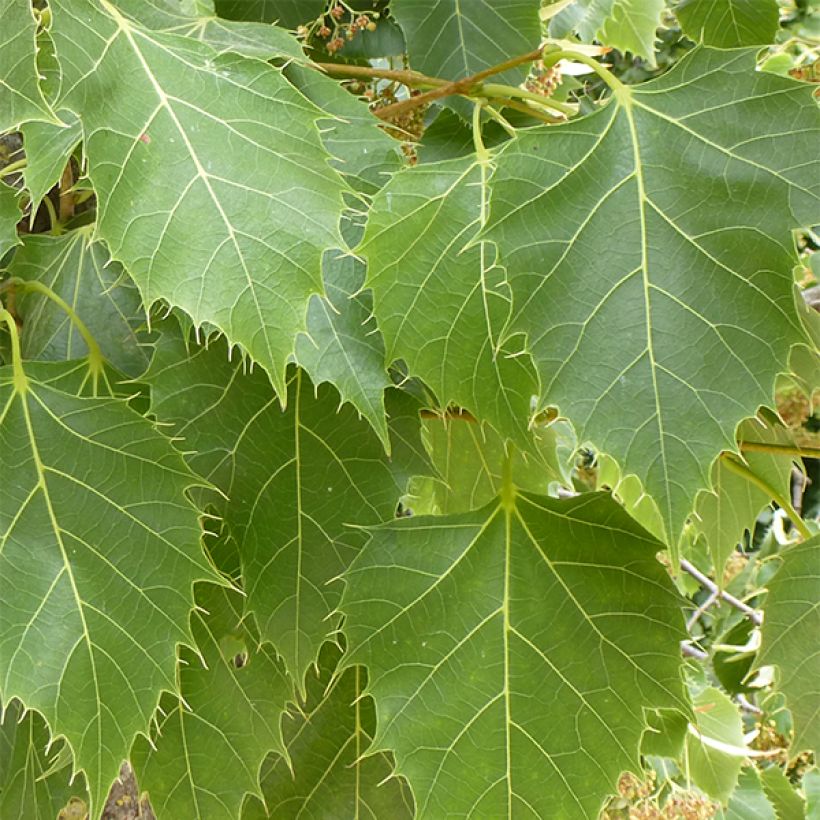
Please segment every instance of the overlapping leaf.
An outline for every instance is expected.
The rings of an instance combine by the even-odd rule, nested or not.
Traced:
[[[638,746],[645,727],[644,708],[687,709],[680,678],[678,641],[682,633],[678,600],[655,557],[659,544],[634,524],[616,503],[600,494],[565,501],[521,495],[512,500],[507,489],[504,500],[467,514],[436,518],[418,517],[378,527],[345,576],[346,586],[340,607],[346,616],[344,628],[350,647],[346,663],[366,663],[372,677],[366,691],[376,699],[377,730],[372,749],[395,751],[398,772],[407,777],[414,791],[418,817],[468,816],[595,817],[622,770],[638,768]]]
[[[393,0],[391,10],[404,31],[408,51],[413,68],[426,74],[455,80],[470,75],[537,47],[540,37],[538,6],[527,0],[473,0],[467,3],[456,0]],[[499,75],[500,81],[519,82],[527,69],[520,67]]]
[[[772,806],[763,790],[757,769],[753,766],[749,765],[741,771],[736,788],[732,794],[726,809],[721,809],[716,816],[720,820],[776,820],[776,815]]]
[[[293,689],[269,645],[260,647],[256,637],[242,621],[242,602],[240,594],[206,585],[198,591],[197,599],[204,611],[193,618],[193,632],[202,657],[186,651],[180,671],[180,689],[185,705],[170,695],[151,746],[141,738],[131,756],[140,787],[147,790],[158,818],[196,817],[217,820],[233,820],[238,817],[246,794],[259,794],[259,769],[268,752],[285,753],[280,722]]]
[[[22,216],[19,205],[19,192],[0,180],[0,258],[10,249],[19,243],[16,227]]]
[[[110,263],[108,251],[101,243],[92,241],[91,228],[84,228],[58,237],[43,235],[28,236],[9,266],[9,274],[30,281],[41,282],[66,301],[86,325],[107,359],[125,375],[136,377],[143,373],[150,360],[146,340],[139,340],[136,332],[145,326],[146,320],[139,295],[118,264]],[[20,300],[20,313],[23,318],[22,349],[25,358],[55,361],[82,358],[88,354],[86,344],[64,310],[41,294],[30,294]]]
[[[82,801],[85,796],[83,778],[77,777],[72,785],[70,758],[65,755],[64,741],[51,742],[50,733],[41,716],[35,712],[25,714],[20,703],[14,700],[3,712],[0,724],[0,816],[7,818],[53,818],[67,805],[72,797]]]
[[[65,736],[73,751],[75,765],[87,774],[93,814],[98,809],[137,733],[146,731],[162,690],[175,688],[176,645],[192,641],[187,620],[193,601],[192,585],[197,579],[218,578],[201,551],[198,513],[185,495],[194,478],[167,440],[122,401],[78,398],[5,369],[0,379],[0,474],[14,478],[0,496],[0,582],[5,594],[0,633],[0,694],[4,703],[15,697],[44,715],[53,734]]]
[[[542,400],[554,403],[577,425],[580,439],[589,439],[639,477],[658,503],[669,539],[675,539],[700,487],[708,486],[708,467],[721,448],[734,448],[734,426],[771,400],[775,378],[786,366],[792,345],[805,339],[793,306],[791,228],[815,220],[820,206],[820,173],[810,147],[820,135],[820,114],[808,90],[792,80],[754,71],[754,53],[701,49],[687,56],[662,78],[634,89],[620,88],[608,105],[591,116],[561,126],[535,129],[510,143],[499,156],[494,177],[487,237],[497,244],[513,290],[513,329],[525,332],[542,382]]]
[[[675,13],[685,33],[693,39],[714,47],[727,48],[767,44],[773,42],[778,27],[779,11],[777,0],[683,0],[675,8]]]
[[[215,0],[216,11],[221,16],[231,20],[260,21],[268,23],[276,22],[287,28],[295,29],[299,24],[307,23],[316,18],[324,11],[326,4],[325,0]]]
[[[287,413],[272,404],[249,421],[236,447],[234,476],[226,518],[240,546],[248,609],[255,614],[263,639],[273,643],[301,691],[306,671],[317,659],[321,645],[336,631],[337,619],[330,618],[338,601],[341,585],[330,583],[348,567],[365,538],[362,531],[348,526],[374,524],[393,516],[406,476],[397,475],[372,429],[347,404],[341,407],[338,393],[326,384],[315,388],[300,370],[291,378]],[[418,433],[417,406],[406,395],[391,419],[393,454],[399,464],[407,465],[407,445]]]
[[[654,44],[656,31],[661,23],[661,16],[665,5],[664,0],[578,0],[580,20],[577,25],[578,33],[588,41],[595,39],[608,46],[645,58],[651,65],[655,65]]]
[[[36,60],[36,26],[30,0],[4,0],[0,9],[3,24],[0,30],[0,134],[28,120],[54,120],[40,88]]]
[[[360,251],[368,260],[367,284],[373,291],[375,313],[386,342],[387,362],[403,358],[411,373],[423,379],[436,394],[442,408],[452,403],[470,410],[480,419],[489,421],[501,432],[526,444],[526,429],[532,410],[531,399],[537,392],[537,383],[528,358],[516,355],[515,339],[502,349],[498,339],[509,314],[509,298],[502,271],[494,265],[494,249],[483,242],[468,248],[481,226],[485,169],[469,158],[418,166],[395,176],[374,199]]]
[[[321,259],[324,249],[342,246],[338,230],[344,184],[328,164],[315,122],[320,112],[290,85],[280,72],[262,61],[217,53],[213,48],[180,36],[149,31],[129,21],[107,0],[54,0],[52,34],[64,73],[61,106],[75,111],[82,119],[91,178],[100,200],[98,231],[134,278],[147,305],[161,299],[184,309],[197,325],[210,322],[243,348],[268,371],[279,393],[284,391],[284,369],[297,332],[303,329],[309,295],[322,290]]]
[[[307,700],[283,723],[290,768],[281,756],[272,757],[264,770],[262,785],[265,807],[258,801],[249,801],[242,815],[243,820],[262,820],[270,817],[286,819],[308,817],[410,820],[413,816],[412,798],[405,782],[398,778],[389,778],[393,765],[387,754],[363,756],[374,734],[375,718],[372,701],[362,695],[366,671],[359,666],[334,676],[339,650],[333,645],[327,644],[321,654],[318,673],[308,673]]]
[[[762,647],[755,666],[774,664],[779,667],[778,688],[785,694],[788,707],[792,715],[794,734],[792,749],[796,752],[812,749],[817,755],[820,744],[820,652],[815,641],[807,641],[806,636],[820,634],[820,570],[820,535],[788,549],[782,555],[782,566],[768,583],[768,594],[764,604],[764,622],[762,634]]]

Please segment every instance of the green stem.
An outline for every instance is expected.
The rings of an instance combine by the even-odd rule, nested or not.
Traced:
[[[723,464],[731,471],[741,476],[758,488],[775,501],[786,513],[801,536],[805,539],[811,538],[811,532],[803,520],[794,508],[789,499],[766,481],[746,466],[731,456],[723,457]]]
[[[560,112],[568,116],[577,114],[577,107],[570,104],[564,103],[542,95],[513,86],[495,83],[484,83],[477,90],[484,96],[491,98],[504,97],[521,98]]]
[[[14,388],[16,393],[25,393],[28,388],[28,381],[25,375],[22,364],[22,358],[19,335],[16,321],[9,311],[0,306],[0,321],[6,325],[11,338],[13,379]]]
[[[744,452],[762,452],[783,455],[790,455],[798,457],[811,458],[820,458],[820,448],[810,447],[804,447],[771,443],[744,441],[740,441],[739,446],[740,450]]]
[[[614,75],[598,62],[591,57],[587,55],[569,50],[560,50],[556,51],[544,51],[543,64],[545,68],[549,68],[553,66],[563,59],[582,63],[593,69],[593,71],[615,92],[622,92],[625,88],[624,84],[619,81]]]
[[[481,131],[481,113],[482,109],[486,103],[486,100],[480,99],[475,101],[473,109],[472,122],[472,133],[475,152],[479,163],[485,165],[489,162],[490,156],[489,152],[484,144]]]
[[[39,281],[24,280],[17,277],[12,277],[3,283],[6,287],[12,283],[22,290],[38,293],[51,300],[65,312],[83,339],[88,349],[87,357],[96,389],[97,376],[104,372],[104,364],[105,358],[97,342],[85,324],[80,318],[74,309],[61,297],[45,284]]]
[[[7,165],[0,170],[0,178],[4,178],[22,170],[27,166],[27,159],[23,158]]]

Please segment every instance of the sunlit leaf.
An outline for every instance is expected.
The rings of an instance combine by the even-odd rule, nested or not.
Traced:
[[[345,663],[365,663],[371,672],[367,691],[376,702],[377,728],[372,751],[394,750],[398,772],[406,777],[414,791],[419,817],[468,816],[595,817],[623,770],[639,771],[638,748],[645,724],[644,708],[687,708],[680,678],[679,642],[682,630],[678,599],[655,556],[660,544],[638,528],[610,498],[597,494],[563,501],[523,494],[460,516],[412,518],[378,527],[347,573],[341,608],[350,649]]]
[[[762,635],[762,647],[757,660],[756,667],[775,663],[779,669],[777,684],[786,697],[788,707],[792,715],[794,730],[792,748],[795,753],[811,749],[817,754],[820,748],[820,650],[815,641],[807,641],[805,636],[820,634],[820,576],[817,569],[820,564],[820,535],[781,552],[782,565],[767,585],[768,594],[764,603],[764,621]]]
[[[805,804],[803,798],[797,793],[784,772],[779,766],[774,765],[767,768],[761,773],[761,780],[764,792],[773,807],[777,820],[805,820]]]
[[[741,771],[737,784],[725,809],[721,809],[716,816],[720,820],[776,820],[775,812],[763,789],[757,769],[752,765],[748,765]]]
[[[723,48],[768,44],[772,42],[778,27],[779,11],[777,0],[682,0],[675,8],[675,13],[685,33],[691,38],[711,46]]]
[[[15,697],[44,715],[53,734],[68,739],[77,768],[86,771],[93,813],[98,810],[137,733],[146,731],[162,690],[175,690],[176,646],[192,641],[187,619],[193,603],[192,584],[199,579],[218,579],[201,550],[199,514],[185,495],[195,480],[169,442],[120,399],[79,399],[4,368],[0,373],[0,474],[16,478],[0,495],[0,583],[5,593],[0,635],[0,694],[4,703]]]
[[[606,45],[647,59],[650,65],[655,65],[654,46],[656,31],[661,23],[661,16],[665,5],[664,0],[579,0],[578,4],[582,10],[580,20],[577,24],[577,30],[584,39],[590,41],[595,39]]]
[[[239,344],[268,371],[280,394],[284,391],[284,369],[297,332],[303,329],[309,296],[322,290],[321,259],[324,249],[343,246],[338,230],[343,182],[328,165],[316,125],[318,110],[293,88],[278,70],[261,61],[218,53],[210,47],[181,36],[149,31],[129,21],[106,0],[54,0],[52,33],[64,72],[61,106],[75,111],[82,119],[91,178],[100,200],[98,231],[135,280],[147,305],[161,299],[184,309],[197,325],[207,322],[221,329],[233,344]]]
[[[531,129],[501,151],[493,179],[488,237],[497,244],[513,290],[513,330],[525,332],[541,378],[541,401],[557,404],[585,438],[616,458],[626,473],[636,473],[659,505],[668,539],[675,541],[698,490],[709,485],[709,466],[721,448],[733,449],[735,425],[772,401],[775,379],[787,366],[791,346],[805,338],[793,305],[791,229],[815,219],[820,203],[816,153],[809,148],[820,136],[820,113],[807,88],[787,78],[755,71],[754,52],[703,49],[690,53],[661,78],[635,88],[622,87],[602,110],[566,125]]]

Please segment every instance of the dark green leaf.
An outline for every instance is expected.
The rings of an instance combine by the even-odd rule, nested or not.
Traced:
[[[779,11],[777,0],[682,0],[675,8],[675,13],[684,31],[691,39],[720,48],[732,48],[741,46],[764,45],[773,42],[778,27]]]

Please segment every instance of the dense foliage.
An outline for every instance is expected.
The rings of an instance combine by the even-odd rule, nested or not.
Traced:
[[[0,0],[0,818],[74,817],[243,818],[820,818],[820,608],[820,438],[817,292],[820,209],[820,114],[813,89],[820,46],[820,11],[807,0],[360,0]]]

